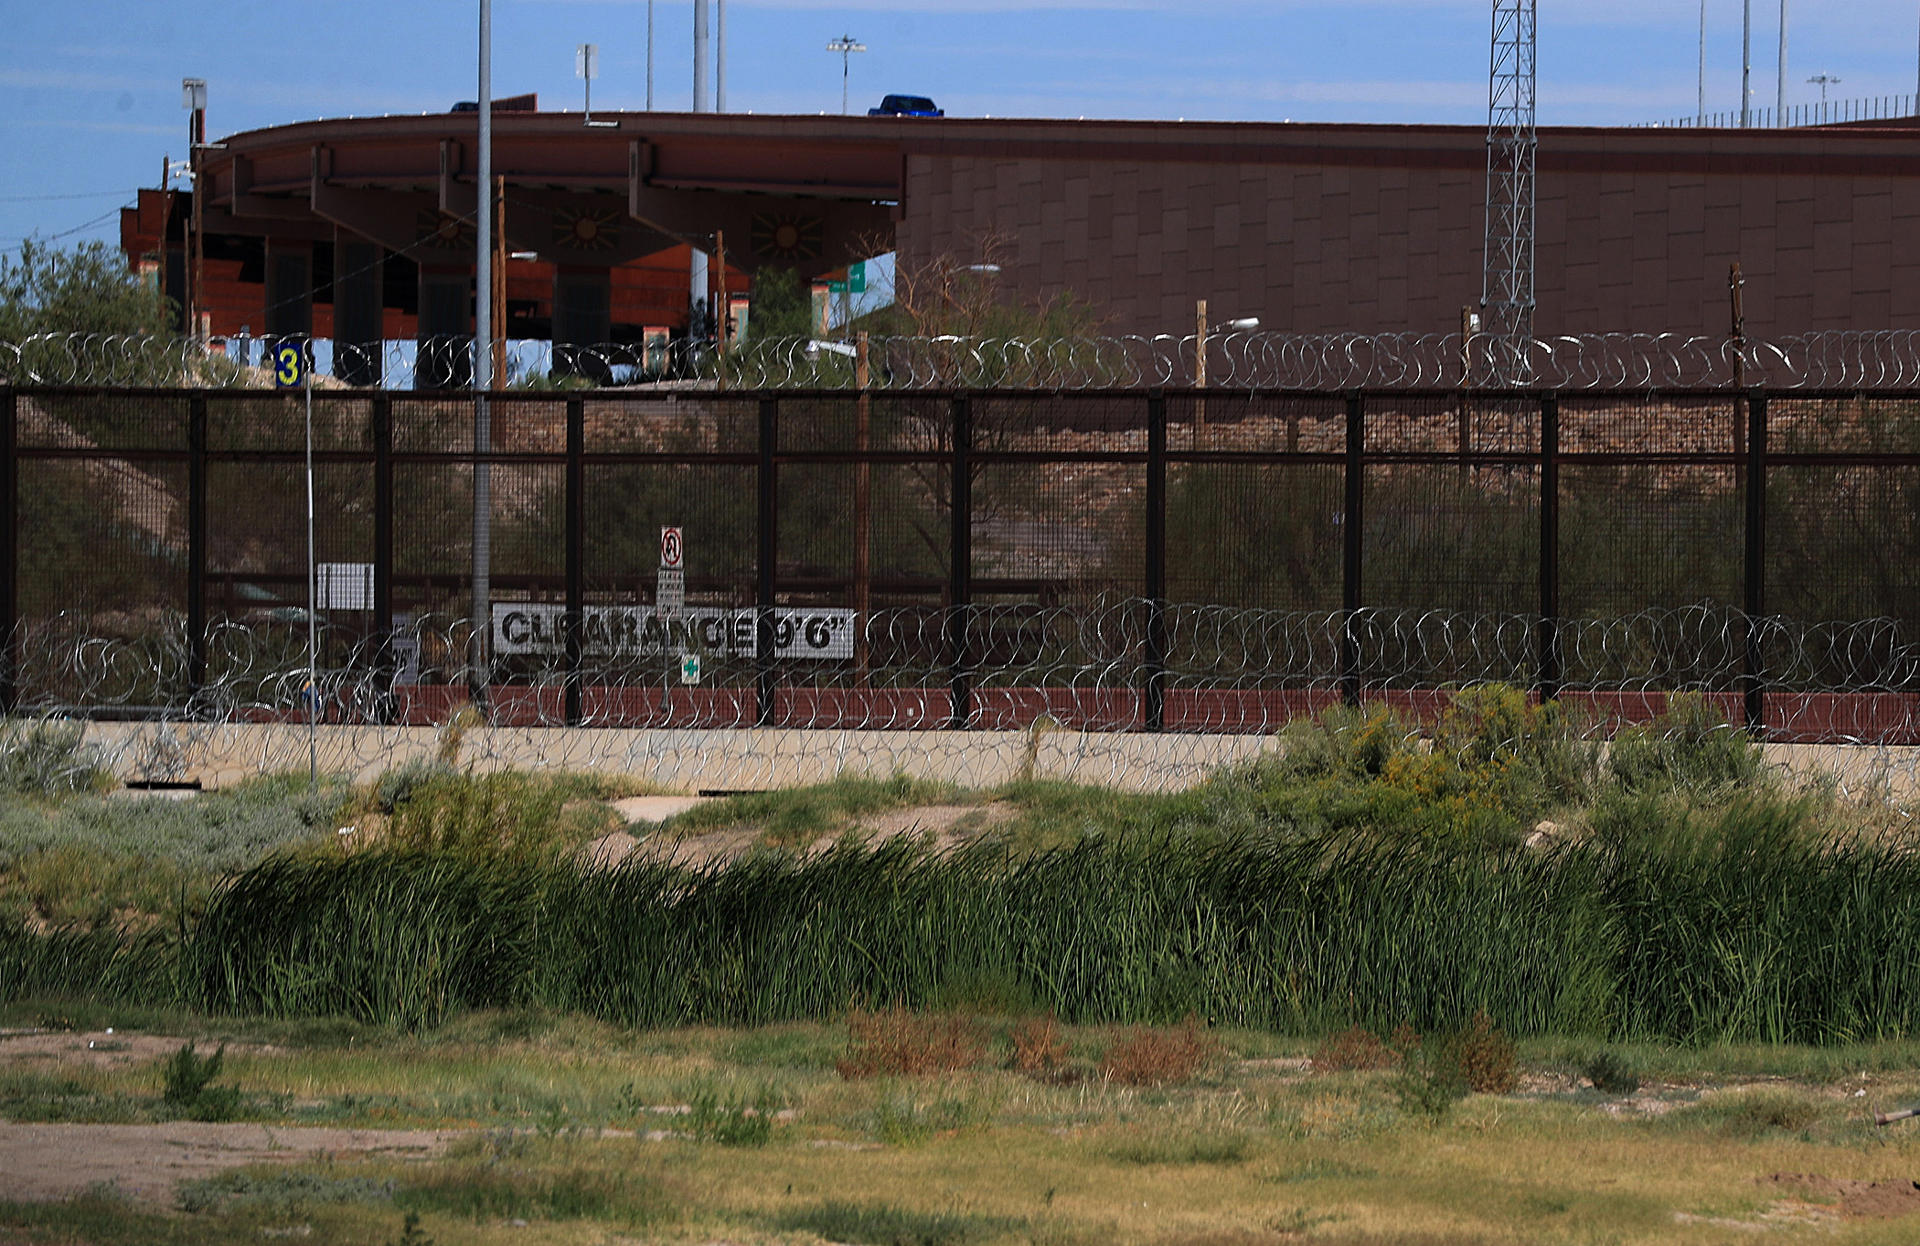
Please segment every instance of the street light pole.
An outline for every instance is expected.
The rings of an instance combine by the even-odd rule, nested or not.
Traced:
[[[473,483],[472,541],[472,594],[469,649],[473,666],[469,684],[476,694],[486,687],[490,626],[490,412],[487,394],[492,384],[493,184],[491,166],[491,0],[479,0],[478,92],[478,168],[476,188],[475,322],[476,326],[472,381],[475,397],[473,434],[475,461]]]
[[[1698,91],[1696,124],[1704,127],[1706,112],[1706,95],[1705,80],[1706,58],[1706,32],[1707,0],[1700,0],[1699,40],[1698,59]]]
[[[1778,63],[1778,74],[1775,122],[1776,127],[1784,126],[1787,101],[1788,44],[1788,0],[1780,0],[1780,17]]]
[[[1743,0],[1743,29],[1741,95],[1740,122],[1742,129],[1750,126],[1751,116],[1750,104],[1751,96],[1750,82],[1751,68],[1751,0]]]
[[[204,211],[206,195],[201,173],[206,142],[205,119],[207,92],[205,79],[187,77],[183,82],[183,103],[190,113],[190,147],[189,156],[194,198],[192,203],[191,240],[187,255],[186,292],[186,333],[204,348],[206,339],[200,331],[201,306],[204,301]]]
[[[827,51],[840,53],[843,58],[843,115],[848,114],[850,61],[850,54],[857,52],[866,52],[866,46],[858,42],[850,35],[844,35],[826,45]]]

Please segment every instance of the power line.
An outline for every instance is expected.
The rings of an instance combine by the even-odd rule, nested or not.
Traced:
[[[39,195],[14,195],[0,196],[0,203],[13,203],[66,201],[83,199],[112,197],[123,198],[127,196],[137,194],[138,187],[108,191]]]
[[[105,222],[122,212],[122,207],[116,206],[105,213],[84,223],[63,231],[43,237],[37,234],[5,240],[8,250],[14,250],[30,241],[38,241],[51,242],[77,234]]]

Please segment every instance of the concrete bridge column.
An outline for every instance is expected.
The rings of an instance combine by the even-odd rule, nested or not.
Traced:
[[[383,253],[381,246],[341,230],[336,232],[334,292],[334,375],[344,382],[358,386],[378,386],[384,372]]]
[[[432,267],[424,263],[420,267],[415,389],[465,389],[472,384],[473,280],[469,267]]]

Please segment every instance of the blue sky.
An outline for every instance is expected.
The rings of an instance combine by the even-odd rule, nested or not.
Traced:
[[[788,0],[733,0],[727,5],[728,107],[735,112],[838,112],[842,61],[824,45],[845,33],[867,44],[851,63],[852,106],[859,112],[888,90],[929,94],[953,114],[1001,116],[1485,124],[1490,0],[866,0],[829,5]],[[440,111],[475,92],[476,2],[325,0],[298,6],[264,0],[82,0],[71,4],[0,0],[0,250],[16,250],[22,236],[115,239],[118,207],[159,181],[163,158],[184,156],[186,125],[178,84],[185,75],[208,79],[212,135],[326,116]],[[1539,0],[1539,111],[1542,124],[1623,124],[1692,114],[1696,100],[1699,0]],[[595,110],[645,106],[646,0],[494,0],[495,93],[538,92],[544,107],[578,107],[573,48],[590,40],[602,49]],[[1790,0],[1789,102],[1818,99],[1812,74],[1836,75],[1835,98],[1915,92],[1920,0]],[[685,110],[691,102],[691,0],[655,0],[655,106]],[[1708,0],[1708,108],[1738,108],[1741,0]],[[1753,0],[1755,103],[1773,103],[1780,4],[1778,0]]]

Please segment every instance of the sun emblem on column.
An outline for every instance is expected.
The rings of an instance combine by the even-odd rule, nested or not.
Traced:
[[[614,211],[603,209],[558,210],[553,217],[553,240],[555,244],[572,249],[586,251],[609,250],[617,246],[619,238],[619,218]]]
[[[416,222],[416,236],[419,242],[429,247],[444,249],[470,249],[474,246],[475,232],[472,222],[466,218],[432,209],[423,209],[418,212]]]
[[[777,214],[761,214],[752,218],[751,243],[755,253],[765,257],[786,260],[812,259],[820,255],[823,233],[822,223],[819,218]]]

